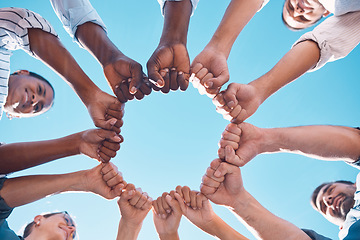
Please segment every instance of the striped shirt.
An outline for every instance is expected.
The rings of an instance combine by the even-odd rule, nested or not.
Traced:
[[[308,40],[311,40],[317,43],[320,49],[320,58],[318,62],[314,68],[308,71],[315,71],[322,67],[328,62],[335,61],[345,57],[359,44],[360,40],[360,11],[355,12],[351,12],[340,16],[334,16],[330,17],[324,21],[311,31],[306,33],[300,37],[300,39],[295,42],[294,46],[300,42]]]
[[[55,31],[51,25],[43,18],[39,15],[26,9],[16,8],[0,8],[0,120],[2,115],[3,109],[8,92],[8,80],[10,73],[10,58],[12,50],[22,49],[32,56],[34,56],[30,49],[28,34],[28,28],[38,28],[57,36]]]

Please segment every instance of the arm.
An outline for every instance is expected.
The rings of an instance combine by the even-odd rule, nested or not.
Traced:
[[[263,153],[288,152],[297,154],[301,154],[306,156],[323,160],[336,161],[340,160],[350,162],[354,162],[358,160],[360,156],[360,130],[353,128],[341,126],[321,125],[292,127],[284,128],[271,128],[267,129],[259,128],[245,122],[238,125],[234,124],[229,124],[224,132],[220,142],[219,157],[224,159],[225,153],[225,146],[229,145],[236,150],[236,156],[231,163],[239,166],[243,166],[258,154]]]
[[[16,143],[1,145],[0,148],[0,173],[5,173],[5,174],[21,170],[49,162],[57,159],[79,154],[81,153],[86,155],[99,161],[108,161],[115,156],[122,138],[114,132],[101,129],[94,129],[81,132],[57,139],[44,141]]]
[[[194,59],[191,65],[191,72],[201,81],[197,88],[205,88],[206,92],[212,97],[218,93],[220,89],[229,79],[229,73],[226,61],[230,53],[232,47],[237,37],[246,25],[260,8],[263,2],[262,0],[247,1],[237,0],[232,0],[229,5],[217,29],[212,38],[201,53]]]
[[[188,28],[192,7],[190,0],[184,0],[182,1],[166,1],[164,8],[164,23],[162,35],[158,46],[148,61],[147,64],[148,75],[155,85],[154,90],[160,90],[164,93],[168,93],[170,90],[176,90],[180,87],[183,91],[187,89],[190,69],[190,62],[186,46],[187,42],[187,38]]]
[[[293,47],[271,70],[264,75],[248,84],[244,84],[234,83],[229,85],[226,91],[222,92],[215,97],[214,101],[216,105],[224,110],[224,115],[230,115],[231,122],[239,123],[245,120],[253,114],[264,101],[274,93],[287,84],[293,81],[309,70],[318,62],[320,55],[320,50],[318,46],[315,42],[309,40],[300,43]]]
[[[144,191],[144,193],[138,188],[137,190],[133,184],[128,184],[125,190],[118,201],[121,217],[119,224],[118,231],[117,240],[136,240],[142,226],[142,222],[151,208],[151,204],[152,200]]]
[[[219,216],[215,214],[208,199],[202,194],[198,192],[190,190],[187,186],[183,187],[179,186],[176,189],[175,197],[179,203],[184,216],[195,225],[201,229],[205,232],[219,239],[226,240],[231,240],[236,239],[243,240],[247,239],[224,222]]]
[[[153,218],[156,230],[161,240],[180,240],[178,230],[182,214],[180,206],[178,202],[175,198],[175,191],[171,191],[169,195],[167,192],[163,193],[161,197],[159,197],[152,203],[153,207]]]
[[[108,174],[102,174],[102,170],[103,166],[101,164],[94,168],[89,170],[85,170],[66,174],[52,175],[37,175],[13,178],[6,180],[0,192],[0,194],[7,204],[8,206],[13,208],[33,202],[49,195],[72,191],[91,192],[98,194],[108,199],[112,199],[122,192],[121,191],[124,185],[123,179],[115,167],[110,163],[108,163],[114,171],[109,171]],[[107,182],[102,178],[108,178]]]
[[[244,221],[251,232],[260,239],[268,240],[281,239],[298,239],[310,240],[310,238],[299,228],[287,221],[276,216],[263,207],[263,206],[245,190],[241,177],[240,168],[217,159],[212,162],[205,175],[201,187],[201,192],[212,201],[215,203],[227,206]],[[231,162],[231,158],[235,157],[235,153],[231,147],[226,147],[226,160]]]
[[[83,71],[68,51],[63,46],[57,37],[40,29],[34,28],[28,29],[29,36],[30,48],[34,55],[52,68],[73,88],[87,108],[96,126],[99,127],[110,130],[115,126],[114,130],[118,132],[120,131],[118,126],[120,123],[122,116],[122,108],[120,103],[113,97],[100,90],[89,78]],[[110,120],[106,119],[106,116],[112,116]],[[110,114],[110,109],[113,109],[112,114]]]

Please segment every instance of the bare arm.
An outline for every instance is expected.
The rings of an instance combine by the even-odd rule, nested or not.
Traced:
[[[101,129],[94,129],[77,133],[61,138],[44,141],[31,142],[13,143],[0,146],[0,172],[5,174],[21,170],[39,165],[58,159],[82,153],[99,161],[107,162],[116,155],[116,151],[119,149],[119,145],[123,138],[119,136],[114,132]]]

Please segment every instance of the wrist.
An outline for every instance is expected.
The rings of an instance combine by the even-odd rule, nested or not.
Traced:
[[[223,55],[228,59],[233,43],[233,42],[230,41],[230,42],[220,36],[217,35],[217,33],[215,33],[208,44],[207,44],[205,48],[211,49],[216,52]]]
[[[270,87],[272,86],[268,84],[271,82],[269,78],[268,80],[268,76],[264,75],[257,79],[247,84],[255,88],[256,94],[257,97],[259,102],[259,106],[271,95],[277,90],[273,91]]]
[[[159,233],[159,236],[160,240],[176,240],[180,239],[177,231],[173,232],[167,233]]]

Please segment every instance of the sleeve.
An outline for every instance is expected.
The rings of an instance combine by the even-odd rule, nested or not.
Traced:
[[[356,168],[360,169],[360,155],[359,158],[354,162],[345,162],[348,164]],[[355,127],[355,129],[360,130],[360,127]],[[360,132],[359,130],[359,135],[360,133]]]
[[[306,229],[302,229],[302,231],[306,233],[312,240],[330,240],[332,239],[323,236],[319,234],[312,230]]]
[[[348,13],[341,16],[333,16],[327,19],[311,31],[304,34],[300,38],[293,46],[299,43],[307,40],[311,40],[317,43],[320,50],[320,58],[318,62],[311,71],[315,71],[319,69],[323,66],[328,62],[335,61],[342,58],[346,56],[357,46],[360,41],[360,11],[356,12]]]
[[[11,213],[13,209],[14,208],[10,208],[6,203],[4,199],[0,196],[0,220],[3,220],[7,218]],[[4,182],[8,179],[6,178],[0,178],[0,190],[2,189]]]
[[[81,46],[75,36],[78,26],[79,26],[87,22],[92,22],[102,27],[106,32],[106,27],[102,20],[96,11],[88,0],[50,0],[53,8],[58,17],[62,23],[65,29],[76,42]]]
[[[2,114],[3,106],[5,103],[8,92],[8,80],[10,73],[10,61],[11,51],[19,49],[22,49],[28,53],[28,54],[33,55],[31,51],[28,36],[28,28],[38,28],[57,36],[56,32],[50,24],[43,18],[39,15],[31,11],[25,9],[17,8],[1,8],[0,11],[0,120]]]
[[[162,15],[164,15],[164,6],[166,1],[183,1],[181,0],[158,0],[158,2],[159,2]],[[191,16],[193,15],[196,8],[198,4],[199,0],[191,0],[192,6],[192,11]]]
[[[347,235],[343,238],[340,236],[339,237],[340,240],[355,240],[359,239],[360,229],[360,220],[357,221],[351,225],[351,226],[348,231]]]

